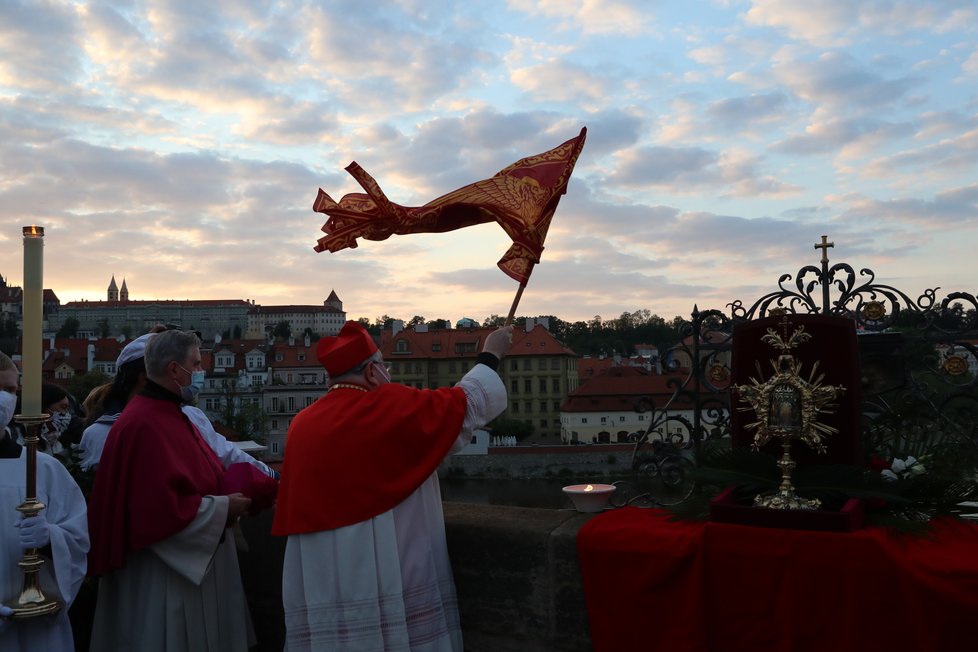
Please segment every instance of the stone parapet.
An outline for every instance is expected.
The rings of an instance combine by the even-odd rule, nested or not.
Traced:
[[[592,650],[576,549],[576,532],[591,516],[571,511],[457,503],[444,503],[446,530],[459,601],[466,652],[583,652]]]
[[[576,533],[592,516],[569,510],[541,509],[459,503],[444,503],[447,540],[457,589],[466,652],[588,652],[591,646],[576,547]],[[281,599],[281,578],[285,539],[270,535],[272,513],[268,511],[256,517],[242,519],[241,524],[247,548],[239,553],[245,587],[259,644],[252,652],[281,651],[284,641],[284,622]]]

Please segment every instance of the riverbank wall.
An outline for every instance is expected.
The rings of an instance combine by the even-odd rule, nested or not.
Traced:
[[[634,444],[589,444],[591,445],[489,447],[487,455],[456,455],[448,457],[439,468],[439,477],[456,478],[513,479],[548,478],[570,478],[584,480],[613,478],[618,479],[630,469]]]

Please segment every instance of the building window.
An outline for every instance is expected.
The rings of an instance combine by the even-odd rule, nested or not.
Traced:
[[[523,358],[523,370],[530,370],[531,368],[531,361],[529,358],[525,358],[524,360]]]
[[[560,393],[561,389],[561,385],[560,378],[556,377],[551,379],[551,385],[553,393]]]
[[[550,366],[551,370],[559,370],[560,368],[560,361],[558,358],[554,358],[550,360],[552,361]]]
[[[558,413],[560,412],[560,402],[558,401],[554,401],[553,404],[553,412]]]
[[[271,445],[271,449],[272,453],[276,453],[276,455],[279,451],[279,446],[278,442],[272,442]]]
[[[540,412],[545,413],[547,412],[547,402],[545,401],[540,401]]]
[[[638,417],[638,421],[641,422],[645,420],[645,415],[641,415],[641,413]]]
[[[620,416],[619,418],[619,422],[622,423],[624,423],[626,419],[625,420],[625,416]]]
[[[607,418],[605,417],[601,417],[600,420],[601,424],[605,424],[607,420]]]
[[[582,417],[581,419],[581,423],[583,424],[587,424],[587,417]]]
[[[314,398],[310,396],[306,396],[305,399],[305,407],[309,407],[312,403]]]
[[[513,401],[511,411],[514,413],[519,413],[519,405],[518,401]]]
[[[441,350],[441,343],[439,342],[433,342],[431,348],[433,352],[440,352]]]
[[[299,352],[297,358],[299,362],[302,362],[306,360],[305,352]]]
[[[294,396],[290,396],[289,398],[288,396],[288,409],[290,412],[295,411],[295,398]]]
[[[391,365],[391,372],[396,375],[400,371],[398,362],[392,362]]]
[[[538,380],[538,384],[539,392],[542,393],[546,393],[547,389],[547,383],[545,378],[541,378],[539,379]]]
[[[546,428],[547,426],[547,419],[540,419],[540,427],[542,428]]]
[[[530,379],[524,379],[524,391],[527,393],[532,393],[532,380]]]
[[[273,431],[278,429],[278,420],[276,419],[272,419],[270,423],[270,427]]]
[[[515,394],[518,393],[518,380],[513,379],[512,381],[511,379],[511,393]]]
[[[545,370],[547,367],[547,360],[544,358],[542,358],[538,360],[538,364],[537,366],[538,370]]]
[[[395,351],[399,353],[406,353],[408,350],[407,346],[407,342],[403,339],[397,341],[395,347]]]
[[[516,359],[511,359],[510,364],[510,370],[513,371],[517,371],[519,367],[518,360]]]
[[[460,353],[475,352],[475,342],[457,342],[455,346],[455,351],[458,355]]]
[[[448,371],[453,374],[456,373],[456,364],[454,361],[450,361],[448,365]]]

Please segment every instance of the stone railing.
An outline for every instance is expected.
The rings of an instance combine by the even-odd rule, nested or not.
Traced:
[[[444,503],[447,536],[456,583],[466,652],[588,652],[591,645],[576,548],[576,532],[591,517],[572,511],[452,503]],[[255,651],[281,651],[284,639],[284,624],[281,601],[281,576],[285,539],[270,536],[271,514],[241,521],[249,549],[240,553],[242,572],[259,644]]]

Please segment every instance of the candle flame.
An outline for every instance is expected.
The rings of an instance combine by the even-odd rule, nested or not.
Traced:
[[[594,490],[594,487],[590,484],[589,484],[585,487],[584,491],[586,492],[590,492]]]
[[[31,225],[30,230],[30,234],[33,235],[37,235],[37,230],[36,225]]]

